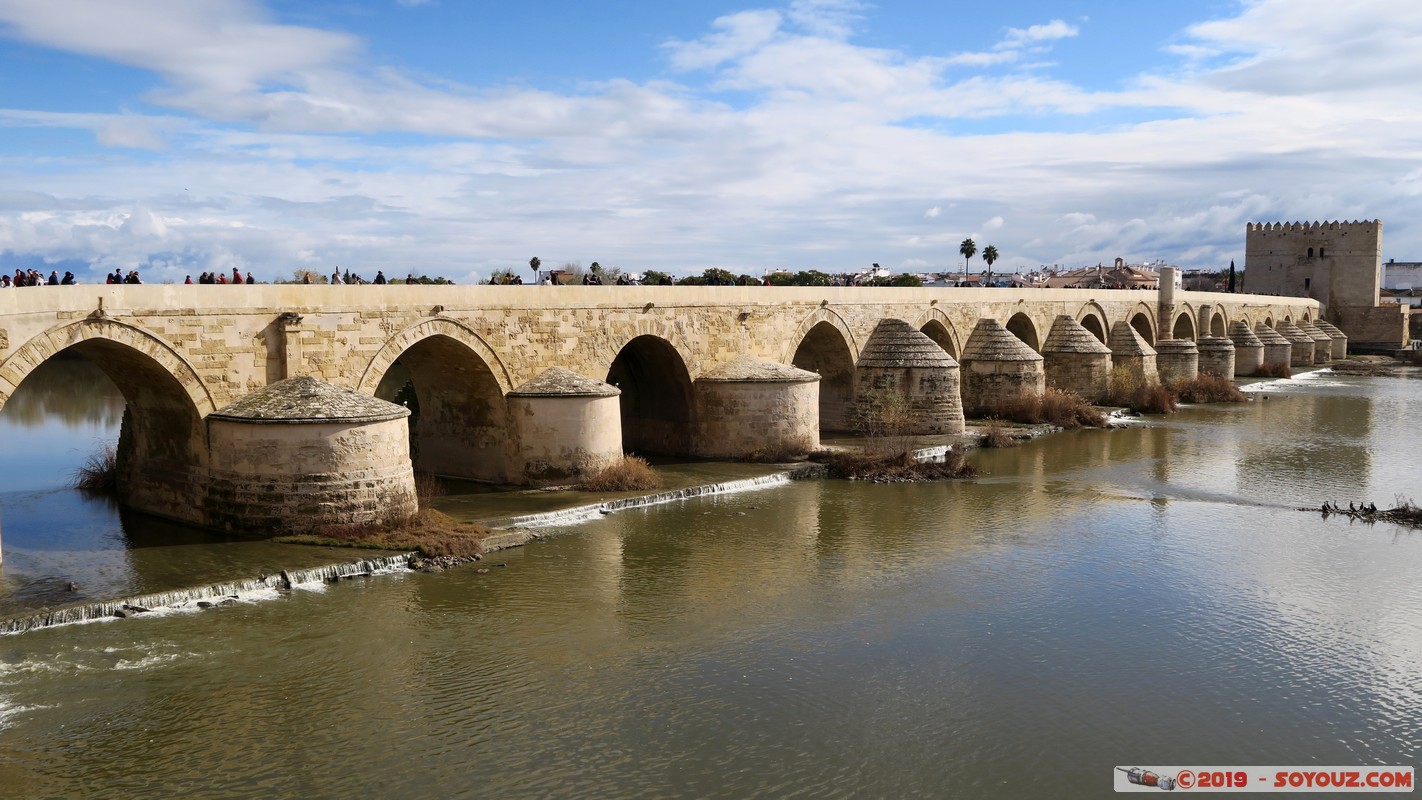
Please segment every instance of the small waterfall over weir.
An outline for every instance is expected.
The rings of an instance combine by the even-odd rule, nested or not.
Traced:
[[[824,476],[825,468],[818,464],[808,464],[793,469],[757,477],[696,486],[649,495],[620,499],[554,511],[499,519],[495,523],[501,527],[552,527],[576,524],[617,511],[661,504],[698,497],[747,491],[782,485],[794,480]]]
[[[0,636],[20,633],[40,628],[91,621],[105,618],[128,617],[161,610],[191,606],[204,608],[234,601],[244,596],[288,590],[304,584],[316,584],[348,578],[407,570],[411,553],[297,570],[283,570],[276,574],[247,579],[156,593],[38,612],[0,621]]]

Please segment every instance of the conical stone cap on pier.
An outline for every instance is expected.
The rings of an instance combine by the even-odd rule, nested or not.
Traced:
[[[1305,321],[1298,324],[1298,327],[1307,335],[1317,342],[1327,342],[1331,344],[1332,337],[1326,333],[1314,323],[1309,321]]]
[[[1260,338],[1249,327],[1247,323],[1240,320],[1231,323],[1229,327],[1229,338],[1237,348],[1246,347],[1262,347],[1263,343]]]
[[[902,319],[886,318],[878,323],[863,347],[856,366],[861,367],[896,368],[912,367],[919,368],[958,368],[958,363],[946,351],[929,337]]]
[[[1109,347],[1114,356],[1139,357],[1156,355],[1156,351],[1127,321],[1121,320],[1113,323],[1109,336]]]
[[[973,361],[1015,361],[1026,362],[1043,360],[1043,356],[1035,351],[995,319],[991,318],[981,318],[975,326],[964,347],[962,360],[966,362]]]
[[[1068,315],[1058,315],[1054,321],[1042,349],[1044,355],[1050,353],[1103,354],[1109,356],[1112,351],[1074,318]]]
[[[556,366],[548,369],[508,393],[512,397],[605,397],[621,395],[620,389],[604,382],[583,376],[565,368]]]
[[[1261,321],[1255,327],[1254,331],[1261,344],[1268,346],[1271,345],[1290,345],[1291,341],[1280,334],[1280,333]]]
[[[385,421],[410,416],[410,409],[350,389],[333,385],[308,376],[301,376],[276,381],[210,414],[208,418],[243,423],[292,424],[311,423],[365,423]]]

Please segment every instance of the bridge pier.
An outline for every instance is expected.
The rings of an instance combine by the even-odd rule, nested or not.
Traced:
[[[861,427],[883,434],[925,436],[963,433],[964,426],[961,371],[956,360],[926,334],[900,319],[884,319],[875,326],[855,367],[855,414]]]
[[[394,526],[409,520],[418,510],[408,446],[407,408],[305,377],[281,380],[209,415],[211,466],[202,523],[227,531],[258,531],[270,534],[318,534],[330,527]]]
[[[974,416],[989,412],[994,401],[1011,399],[1028,394],[1042,396],[1046,388],[1043,356],[1034,351],[994,318],[980,318],[964,346],[962,362],[962,397],[965,414]]]
[[[703,457],[734,458],[758,455],[774,460],[811,452],[819,446],[819,374],[751,356],[740,356],[698,377],[694,385],[697,409],[697,454]]]
[[[623,457],[622,434],[618,389],[606,383],[582,376],[561,367],[553,367],[510,392],[507,399],[512,432],[512,460],[508,472],[518,482],[540,483],[595,472]]]
[[[1054,322],[1042,349],[1047,387],[1071,392],[1092,403],[1100,402],[1109,394],[1112,365],[1112,351],[1070,315],[1059,315]]]
[[[1158,380],[1157,353],[1129,322],[1122,320],[1113,324],[1110,335],[1109,346],[1112,352],[1113,370],[1123,369],[1131,375],[1134,380],[1144,384],[1152,384]]]

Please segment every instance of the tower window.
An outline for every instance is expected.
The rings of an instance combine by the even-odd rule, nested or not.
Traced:
[[[1309,258],[1313,258],[1314,256],[1314,248],[1310,247],[1307,251],[1307,257]]]

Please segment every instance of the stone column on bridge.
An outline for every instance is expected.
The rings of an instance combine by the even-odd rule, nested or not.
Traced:
[[[275,382],[209,415],[210,477],[203,509],[205,525],[223,530],[280,534],[318,534],[327,527],[396,525],[407,521],[418,509],[408,445],[407,408],[307,377],[298,377]]]
[[[508,393],[507,399],[513,439],[510,472],[516,481],[538,483],[596,472],[623,457],[619,390],[604,382],[588,378],[561,367],[553,367]]]
[[[990,413],[995,402],[1014,399],[1025,394],[1043,395],[1046,387],[1043,356],[1037,353],[994,318],[980,318],[964,347],[962,363],[963,378],[962,383],[963,402],[966,414],[974,416]]]
[[[1209,303],[1201,303],[1198,308],[1196,324],[1197,339],[1207,335],[1216,335],[1211,327],[1214,314],[1214,305]]]
[[[743,354],[699,376],[694,385],[697,410],[696,453],[702,457],[731,458],[759,455],[775,461],[801,456],[819,447],[819,375],[799,368]]]
[[[1179,269],[1175,267],[1163,267],[1159,270],[1157,300],[1157,332],[1155,338],[1157,342],[1173,338],[1173,326],[1176,308],[1175,293],[1175,279]],[[1200,329],[1196,330],[1208,330],[1208,328]]]
[[[301,363],[303,355],[301,339],[303,317],[294,312],[284,312],[277,319],[276,325],[282,336],[281,347],[281,362],[279,374],[282,379],[294,377],[294,373]]]
[[[1236,320],[1229,325],[1229,336],[1235,348],[1234,376],[1255,375],[1264,361],[1264,344],[1244,320]]]
[[[1109,392],[1112,363],[1112,351],[1070,315],[1058,315],[1055,320],[1042,348],[1044,361],[1046,386],[1060,390],[1072,392],[1091,403],[1101,402]]]
[[[856,386],[855,415],[861,426],[883,431],[891,435],[934,435],[962,433],[966,427],[961,395],[961,377],[959,364],[933,340],[902,319],[888,318],[880,321],[865,343],[856,366]]]

